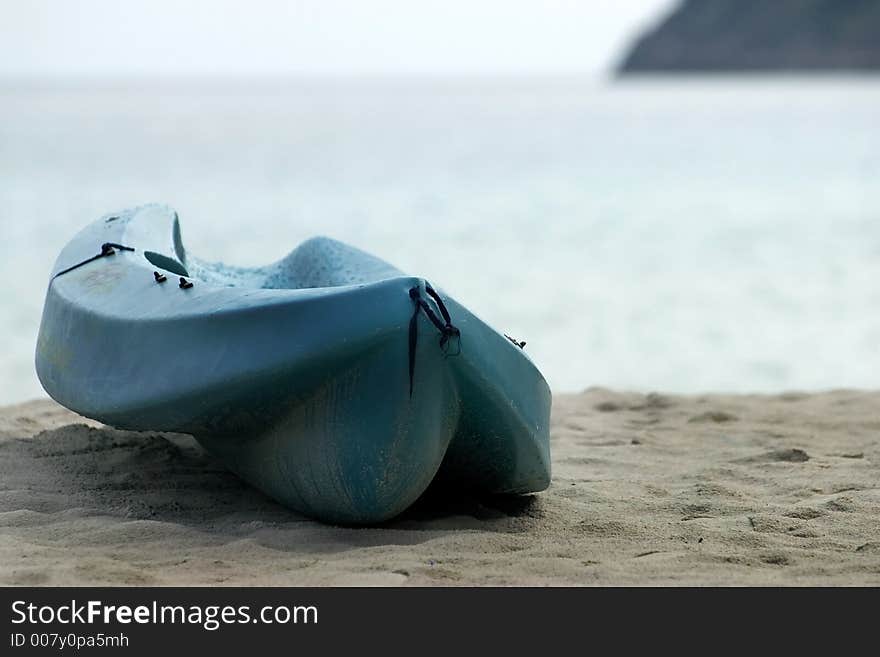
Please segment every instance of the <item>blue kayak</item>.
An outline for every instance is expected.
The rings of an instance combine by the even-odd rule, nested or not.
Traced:
[[[237,268],[200,260],[184,251],[176,212],[166,206],[150,205],[106,216],[85,228],[63,249],[54,266],[47,293],[36,351],[36,371],[49,396],[77,413],[122,429],[189,433],[240,477],[290,508],[323,521],[350,524],[376,523],[393,517],[411,505],[435,479],[474,492],[519,494],[544,490],[550,481],[549,426],[551,395],[543,376],[516,342],[491,328],[443,291],[364,252],[329,238],[309,239],[277,263],[257,268]]]

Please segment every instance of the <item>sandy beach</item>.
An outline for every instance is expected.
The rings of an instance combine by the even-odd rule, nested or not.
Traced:
[[[325,526],[287,511],[229,474],[188,436],[123,432],[84,419],[45,399],[0,409],[0,585],[747,585],[879,585],[880,577],[880,393],[844,391],[768,396],[677,396],[629,394],[593,388],[581,394],[556,396],[552,418],[553,484],[549,490],[533,497],[475,499],[432,492],[398,520],[371,529]]]

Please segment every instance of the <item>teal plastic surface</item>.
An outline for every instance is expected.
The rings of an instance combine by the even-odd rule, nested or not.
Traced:
[[[276,264],[250,270],[203,262],[185,252],[176,213],[166,206],[150,205],[103,217],[83,230],[63,249],[52,271],[37,345],[36,369],[43,386],[56,401],[78,413],[122,429],[189,433],[241,477],[290,508],[324,521],[351,524],[375,523],[391,518],[410,506],[439,474],[453,485],[488,493],[527,493],[546,489],[550,479],[549,422],[551,395],[545,380],[524,352],[438,288],[460,337],[441,345],[441,334],[424,311],[416,314],[418,342],[410,355],[413,287],[438,317],[441,310],[429,296],[424,279],[406,275],[370,254],[326,238],[308,240]],[[103,243],[131,246],[60,273],[100,253]],[[180,287],[181,275],[193,286]],[[154,270],[167,279],[157,282]]]

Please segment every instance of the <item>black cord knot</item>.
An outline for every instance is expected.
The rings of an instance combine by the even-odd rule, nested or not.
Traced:
[[[410,321],[409,332],[409,362],[410,396],[412,398],[416,351],[418,339],[418,319],[419,311],[423,312],[440,333],[439,344],[445,355],[458,355],[461,351],[460,340],[460,330],[452,324],[451,317],[441,297],[430,285],[426,283],[425,290],[436,305],[440,314],[439,318],[427,300],[423,298],[419,287],[415,286],[409,290],[409,295],[415,304],[415,308]],[[452,354],[448,352],[448,345],[453,337],[459,345],[457,351]]]
[[[100,253],[93,256],[71,266],[55,274],[52,280],[60,276],[98,259],[115,254],[116,250],[134,251],[134,248],[111,242],[102,243]]]
[[[441,346],[446,354],[454,356],[460,354],[461,349],[460,346],[460,330],[448,323],[441,332],[440,346]],[[454,353],[449,354],[448,347],[449,343],[452,338],[458,339],[458,350]]]

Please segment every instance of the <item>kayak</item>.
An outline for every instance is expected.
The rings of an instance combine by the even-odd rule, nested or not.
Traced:
[[[352,246],[324,237],[309,239],[276,264],[246,269],[198,259],[184,249],[177,213],[164,205],[148,205],[105,216],[80,231],[62,250],[51,272],[36,349],[36,371],[50,397],[77,413],[123,430],[186,432],[243,479],[291,509],[323,521],[344,524],[370,524],[393,518],[411,505],[435,479],[460,490],[491,494],[524,494],[544,490],[550,482],[549,421],[551,395],[545,380],[518,342],[491,328],[442,290]]]

